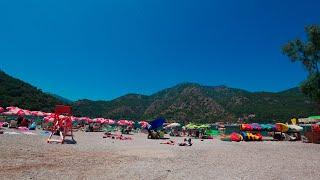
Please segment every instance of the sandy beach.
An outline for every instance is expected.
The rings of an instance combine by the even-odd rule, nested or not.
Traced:
[[[192,147],[184,147],[160,144],[163,140],[148,140],[145,134],[141,133],[132,135],[133,140],[122,141],[102,138],[103,133],[95,133],[75,132],[75,138],[78,144],[47,144],[46,137],[40,135],[38,131],[36,135],[27,135],[23,134],[15,135],[4,134],[0,135],[0,170],[0,179],[49,179],[53,178],[66,179],[318,179],[320,175],[320,156],[319,145],[296,142],[239,142],[223,142],[218,139],[201,141],[195,139]],[[170,138],[178,142],[182,142],[183,138]]]

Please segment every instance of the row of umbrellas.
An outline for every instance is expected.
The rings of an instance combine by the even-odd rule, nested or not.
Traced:
[[[28,116],[45,117],[43,118],[45,122],[53,122],[55,118],[55,114],[53,113],[48,113],[40,111],[31,111],[19,108],[19,107],[10,106],[5,109],[1,107],[0,108],[0,113],[3,115],[9,115],[24,116]],[[120,126],[133,126],[135,122],[134,121],[126,120],[121,120],[117,121],[110,119],[100,118],[96,118],[92,119],[88,117],[77,117],[71,116],[71,120],[74,121],[83,121],[89,123],[96,123],[107,124],[111,125],[116,124]],[[145,128],[149,125],[148,122],[144,121],[140,121],[139,124],[144,128]],[[66,116],[60,115],[59,118],[66,118]]]

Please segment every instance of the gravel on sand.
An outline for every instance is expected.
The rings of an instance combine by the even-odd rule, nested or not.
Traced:
[[[75,132],[75,138],[78,144],[47,144],[46,137],[39,135],[15,134],[0,134],[0,179],[51,179],[55,178],[62,179],[224,179],[320,179],[320,145],[314,144],[307,144],[300,142],[273,142],[269,141],[261,142],[223,142],[218,139],[199,141],[201,140],[193,140],[194,144],[190,147],[185,147],[159,144],[167,140],[148,140],[146,134],[141,133],[132,135],[133,140],[124,140],[102,139],[103,133],[95,133]],[[182,142],[184,138],[170,138],[177,142]]]

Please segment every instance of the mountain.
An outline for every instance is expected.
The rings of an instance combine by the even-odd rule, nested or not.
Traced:
[[[64,97],[60,96],[59,95],[47,92],[45,93],[48,94],[56,98],[65,104],[72,104],[73,102],[73,101]]]
[[[227,121],[235,121],[240,117],[255,117],[253,121],[286,120],[292,117],[305,117],[316,113],[314,104],[300,92],[299,88],[294,88],[284,91],[276,93],[264,92],[251,92],[244,90],[232,88],[225,86],[204,86],[193,83],[184,83],[158,92],[149,96],[136,94],[129,94],[110,101],[93,101],[86,99],[73,102],[60,96],[45,93],[33,86],[18,79],[13,78],[0,70],[0,106],[4,107],[9,106],[18,106],[22,108],[33,110],[52,111],[55,105],[60,104],[69,104],[73,106],[74,115],[78,116],[101,117],[117,119],[127,119],[138,120],[145,119],[149,120],[159,117],[163,117],[169,120],[184,122],[204,122]]]
[[[16,79],[8,75],[4,72],[0,70],[0,107],[14,106],[18,106],[22,108],[33,110],[52,111],[56,104],[63,104],[59,99],[52,96],[48,94],[44,93],[40,90],[18,79]]]
[[[313,103],[300,92],[299,87],[276,93],[264,92],[251,92],[239,89],[231,88],[224,86],[203,86],[193,83],[184,83],[161,91],[150,96],[131,94],[121,97],[111,101],[97,101],[83,100],[73,103],[75,114],[94,116],[99,116],[118,119],[120,118],[133,119],[151,119],[159,117],[163,117],[170,120],[181,121],[204,122],[227,121],[235,121],[240,117],[254,116],[256,120],[270,121],[271,120],[287,120],[293,117],[305,117],[316,112]]]

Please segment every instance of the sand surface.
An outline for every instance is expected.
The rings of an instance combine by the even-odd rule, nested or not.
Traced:
[[[75,132],[75,138],[78,144],[50,144],[46,142],[47,137],[41,135],[28,135],[22,134],[18,135],[0,134],[0,179],[51,179],[55,178],[62,179],[224,179],[320,179],[320,145],[314,144],[307,144],[300,142],[223,142],[218,139],[201,141],[194,139],[194,145],[190,147],[173,146],[160,144],[163,140],[148,140],[143,133],[131,135],[134,139],[125,141],[108,139],[102,139],[103,133],[95,133]],[[170,138],[178,142],[182,142],[183,138]]]

